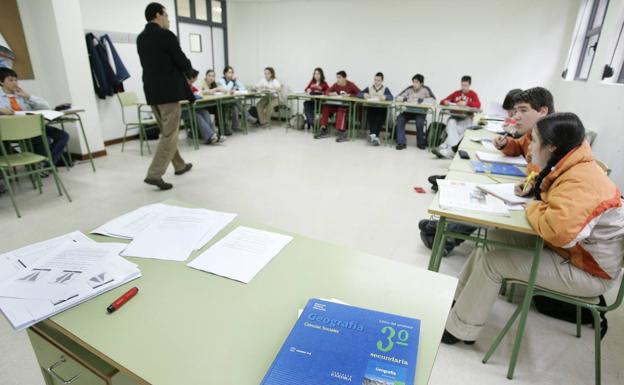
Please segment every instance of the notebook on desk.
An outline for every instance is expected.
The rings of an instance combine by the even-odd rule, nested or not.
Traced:
[[[510,176],[524,177],[525,173],[520,169],[514,165],[495,163],[486,163],[479,161],[472,160],[470,162],[475,172],[480,173],[485,173]]]

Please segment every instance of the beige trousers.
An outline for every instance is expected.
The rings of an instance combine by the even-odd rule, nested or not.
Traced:
[[[449,315],[446,325],[446,330],[459,339],[470,341],[476,340],[487,319],[493,305],[497,298],[502,281],[506,278],[528,281],[534,252],[527,250],[510,250],[489,246],[485,249],[480,247],[473,250],[460,275],[455,295],[456,302]],[[613,285],[614,281],[601,279],[573,266],[551,249],[545,247],[542,251],[535,285],[566,294],[585,297],[593,297],[604,293]],[[499,230],[489,230],[488,239],[501,241],[520,246],[534,246],[535,240],[533,236]]]
[[[261,124],[265,124],[269,123],[275,107],[279,104],[278,96],[268,95],[261,98],[258,102],[256,106],[258,112],[259,122]]]
[[[147,173],[147,178],[152,179],[160,179],[165,173],[169,163],[172,163],[175,171],[178,171],[185,167],[185,162],[180,155],[177,146],[179,129],[181,114],[181,108],[179,102],[170,103],[151,106],[153,112],[160,128],[160,140]]]

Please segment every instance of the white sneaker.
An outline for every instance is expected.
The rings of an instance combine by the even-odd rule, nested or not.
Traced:
[[[225,135],[221,135],[218,139],[218,143],[221,143],[226,141],[227,137]]]
[[[373,139],[372,137],[372,145],[375,146],[379,146],[380,144],[380,140],[376,135]]]
[[[373,142],[376,137],[376,135],[374,134],[370,134],[368,139],[369,143],[373,143]]]

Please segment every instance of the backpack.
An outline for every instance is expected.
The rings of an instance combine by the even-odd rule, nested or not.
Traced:
[[[545,315],[571,323],[576,323],[576,306],[565,302],[542,296],[535,296],[533,300],[537,311]],[[590,310],[583,308],[581,310],[581,324],[593,324],[593,317]],[[601,339],[605,336],[608,328],[608,322],[604,312],[600,312],[601,324],[600,322],[601,334]],[[606,302],[604,296],[600,294],[599,299],[599,306],[606,306]]]
[[[444,142],[447,136],[446,129],[445,131],[446,125],[443,123],[437,122],[433,122],[429,124],[429,125],[426,131],[426,140],[428,144],[432,147],[437,147]],[[433,137],[433,131],[437,129],[437,137]]]
[[[306,122],[305,118],[302,114],[298,114],[291,117],[289,122],[290,122],[291,127],[292,127],[299,130],[303,130],[305,126]]]

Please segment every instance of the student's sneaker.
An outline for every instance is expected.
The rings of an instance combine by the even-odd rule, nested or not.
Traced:
[[[445,330],[442,337],[441,342],[448,345],[452,345],[457,343],[460,342],[464,342],[464,344],[468,345],[472,345],[476,342],[474,341],[467,341],[461,340],[457,338],[447,331]]]
[[[432,152],[436,157],[440,158],[451,159],[454,157],[454,153],[451,149],[444,147],[440,146],[440,147],[433,149]]]
[[[398,143],[400,144],[397,144],[395,148],[397,149],[395,150],[402,150],[406,148],[406,144],[402,143]]]
[[[341,131],[336,139],[336,142],[341,143],[349,140],[348,139],[347,133],[346,131],[342,131],[342,133]]]
[[[379,146],[380,144],[380,140],[377,136],[376,134],[370,134],[369,139],[371,145],[375,146]]]
[[[438,190],[438,185],[437,180],[440,179],[445,179],[446,177],[446,175],[432,175],[428,177],[429,184],[430,182],[432,186],[431,187],[432,191],[437,192]]]
[[[213,134],[209,139],[204,142],[204,144],[209,145],[216,143],[218,140],[218,136],[215,134]]]
[[[222,143],[226,141],[227,139],[228,138],[224,135],[220,135],[222,136],[219,136],[217,141],[218,143]]]
[[[372,145],[373,140],[376,136],[376,135],[371,133],[371,135],[370,133],[368,139],[369,143],[371,143]]]
[[[426,144],[417,144],[417,148],[418,148],[422,150],[426,149]]]
[[[321,131],[314,135],[314,139],[318,139],[325,138],[329,137],[329,133],[327,129],[328,128],[321,127]]]

